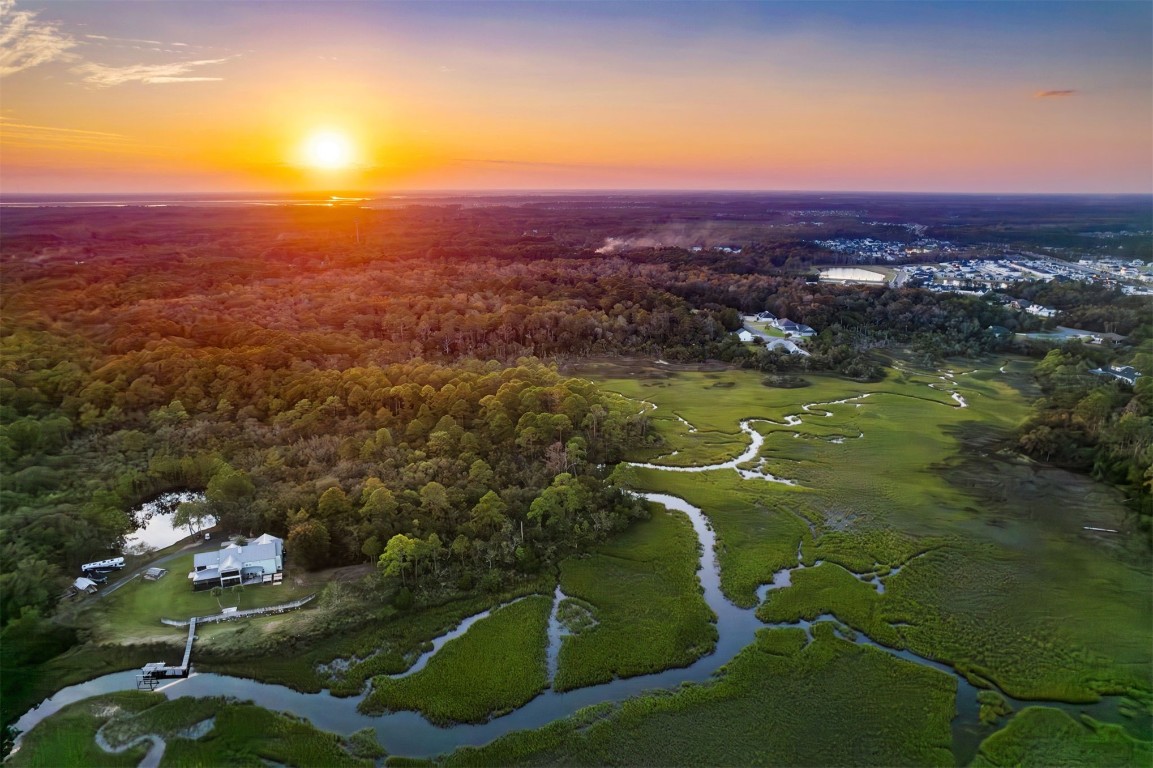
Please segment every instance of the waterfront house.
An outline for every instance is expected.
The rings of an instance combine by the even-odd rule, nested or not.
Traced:
[[[197,591],[219,587],[279,582],[283,573],[283,540],[269,534],[264,534],[258,538],[244,545],[231,543],[217,551],[195,554],[194,559],[194,569],[189,574],[193,589]]]

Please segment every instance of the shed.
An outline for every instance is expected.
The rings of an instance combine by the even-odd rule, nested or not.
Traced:
[[[93,594],[98,590],[97,583],[92,580],[85,577],[79,577],[74,581],[73,586],[76,590]]]
[[[153,567],[146,570],[143,576],[144,579],[150,581],[156,581],[158,580],[167,574],[167,570],[161,568]]]

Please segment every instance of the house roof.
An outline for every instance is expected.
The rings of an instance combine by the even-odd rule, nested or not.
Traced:
[[[213,567],[199,571],[195,571],[190,574],[194,583],[204,581],[215,580],[219,579],[220,574],[217,568]]]
[[[94,581],[84,577],[79,577],[74,581],[73,586],[78,589],[82,590],[86,590],[90,588],[96,588],[98,584]]]
[[[799,354],[803,356],[810,356],[810,353],[804,350],[791,340],[783,339],[775,339],[766,343],[766,348],[773,350],[777,350],[782,349],[791,354]]]
[[[277,537],[267,534],[263,535],[244,546],[232,544],[219,550],[196,554],[194,558],[194,568],[209,569],[214,571],[239,569],[246,562],[275,559],[282,556],[283,541]]]

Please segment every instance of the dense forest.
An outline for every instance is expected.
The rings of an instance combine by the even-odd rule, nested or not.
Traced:
[[[881,377],[884,347],[906,345],[927,361],[1007,348],[990,326],[1018,329],[1030,321],[996,301],[903,288],[820,285],[789,269],[812,245],[794,240],[750,245],[743,253],[695,253],[675,245],[601,254],[593,246],[608,225],[596,211],[556,207],[414,206],[396,210],[316,209],[31,210],[5,213],[0,451],[0,621],[9,622],[24,610],[47,611],[79,563],[109,554],[135,525],[125,511],[167,489],[204,489],[207,501],[181,509],[184,518],[211,514],[232,531],[282,534],[297,561],[313,568],[375,561],[408,588],[445,580],[493,585],[603,539],[643,511],[611,483],[611,467],[630,447],[649,441],[643,407],[558,373],[557,362],[597,355],[646,355],[681,361],[716,359],[769,372],[834,371],[858,380]],[[1079,376],[1076,390],[1064,385],[1070,365],[1082,373],[1087,357],[1046,359],[1040,371],[1047,395],[1021,443],[1031,454],[1089,470],[1147,495],[1149,388],[1134,393],[1094,376]],[[1141,304],[1117,304],[1113,296],[1063,295],[1055,285],[1028,285],[1021,295],[1064,308],[1081,323],[1141,332]],[[743,314],[766,309],[817,329],[806,358],[742,344],[734,336]]]

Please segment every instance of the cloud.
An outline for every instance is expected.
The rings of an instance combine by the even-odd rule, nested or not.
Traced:
[[[508,159],[491,159],[461,158],[456,161],[463,164],[469,164],[532,168],[590,170],[634,170],[634,166],[578,162],[572,163],[557,162],[527,161]]]
[[[80,75],[86,83],[100,87],[110,87],[135,82],[150,84],[219,81],[222,77],[185,76],[195,68],[225,62],[229,58],[221,58],[163,64],[142,64],[116,67],[93,63],[84,63],[73,68],[73,72]]]
[[[150,152],[156,145],[142,143],[118,133],[69,128],[19,122],[0,115],[0,136],[5,146],[57,150],[78,150],[104,152],[132,152],[137,154]]]
[[[1051,90],[1039,91],[1034,94],[1034,98],[1038,99],[1049,98],[1057,98],[1073,96],[1079,93],[1079,91],[1075,89],[1065,89],[1061,90]]]
[[[0,77],[10,75],[32,67],[69,56],[66,52],[77,44],[74,38],[59,31],[54,25],[35,21],[39,14],[29,11],[14,11],[15,0],[0,0]]]
[[[91,34],[86,34],[84,37],[91,40],[120,42],[141,43],[158,46],[166,44],[161,41],[143,39],[127,38],[122,38]]]

